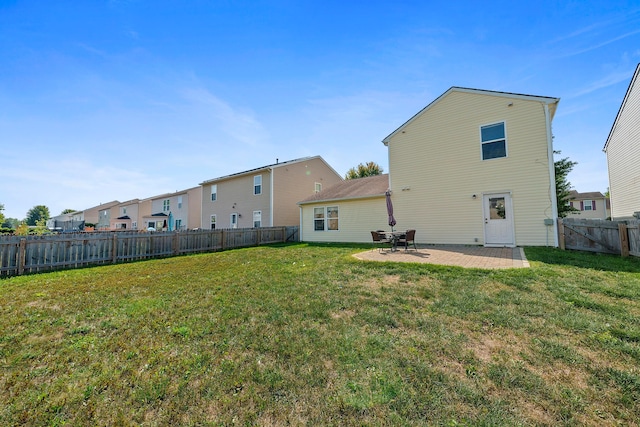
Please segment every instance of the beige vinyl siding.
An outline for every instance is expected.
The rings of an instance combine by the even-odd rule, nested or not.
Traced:
[[[609,173],[609,179],[611,203],[611,215],[613,219],[622,219],[632,217],[634,212],[640,211],[640,162],[640,83],[636,82],[636,86],[631,89],[609,140],[606,150]]]
[[[454,92],[447,95],[393,136],[388,144],[392,195],[399,229],[414,228],[418,230],[416,240],[420,243],[481,244],[484,240],[484,223],[482,203],[482,195],[499,191],[511,193],[514,214],[515,239],[517,245],[545,245],[553,241],[542,219],[553,217],[545,116],[543,105],[539,102],[479,94]],[[507,157],[482,161],[481,157],[480,126],[504,121],[506,130]]]
[[[384,197],[377,197],[368,199],[346,200],[331,202],[324,202],[302,205],[301,240],[309,242],[357,242],[364,243],[372,241],[370,231],[381,229],[390,231],[387,221],[386,201]],[[314,207],[339,206],[339,231],[314,231]]]
[[[230,228],[230,215],[235,212],[239,214],[238,223],[238,228],[251,228],[253,224],[253,211],[262,210],[262,224],[270,224],[269,210],[270,202],[270,170],[258,170],[247,174],[203,185],[203,189],[201,197],[202,203],[202,220],[203,228],[209,228],[211,215],[217,215],[217,228]],[[262,174],[262,193],[258,195],[253,195],[254,176]],[[210,201],[210,190],[211,184],[217,184],[217,201]]]
[[[187,204],[188,208],[187,221],[187,228],[190,229],[201,227],[201,222],[202,192],[202,187],[200,186],[188,190],[187,194],[188,196],[188,200]]]
[[[297,202],[315,193],[315,182],[322,183],[323,187],[327,188],[342,181],[341,177],[334,172],[321,158],[317,157],[306,161],[288,164],[274,168],[274,226],[298,225],[300,220]]]

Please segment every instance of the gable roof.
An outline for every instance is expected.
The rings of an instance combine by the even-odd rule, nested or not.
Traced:
[[[569,193],[569,198],[573,200],[589,200],[605,198],[604,194],[600,192],[586,192],[580,193],[574,190],[570,190]]]
[[[396,134],[404,129],[408,125],[437,104],[442,99],[453,92],[458,92],[503,97],[513,99],[520,99],[541,102],[550,106],[549,107],[550,117],[553,118],[557,105],[560,100],[559,98],[521,94],[515,93],[495,91],[460,87],[453,86],[446,91],[417,113],[398,128],[386,137],[383,140],[384,145],[388,145],[390,139]]]
[[[320,156],[311,156],[309,157],[305,157],[282,162],[276,162],[276,163],[260,167],[244,171],[235,173],[201,182],[199,185],[204,185],[212,183],[226,180],[232,178],[254,173],[259,171],[263,171],[277,168],[296,163],[318,159],[322,161],[331,170],[338,175],[332,167]]]
[[[634,86],[640,75],[640,62],[636,67],[635,71],[632,77],[629,85],[620,107],[617,114],[610,131],[604,146],[602,150],[606,153],[610,141],[616,128],[622,112],[631,93]]]
[[[300,205],[311,203],[326,202],[342,200],[357,199],[384,196],[389,187],[389,174],[383,174],[362,178],[346,180],[314,194],[298,203]]]

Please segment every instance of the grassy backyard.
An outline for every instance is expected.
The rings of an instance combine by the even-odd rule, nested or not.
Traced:
[[[362,262],[350,256],[365,247],[297,244],[254,248],[5,279],[0,282],[0,425],[348,425],[635,425],[640,416],[640,260],[539,248],[527,248],[530,269],[482,270],[427,265]]]

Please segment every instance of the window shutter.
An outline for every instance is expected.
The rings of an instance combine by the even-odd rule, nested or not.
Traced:
[[[580,201],[580,210],[583,211],[584,209],[584,202],[582,201]]]
[[[596,208],[596,201],[594,200],[592,200],[592,208],[595,212]]]

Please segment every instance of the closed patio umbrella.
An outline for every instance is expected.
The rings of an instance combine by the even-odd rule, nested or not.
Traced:
[[[173,231],[174,227],[174,218],[172,212],[169,213],[168,222],[168,231]]]
[[[392,227],[392,231],[393,231],[393,227],[396,225],[396,221],[393,214],[393,207],[391,199],[391,192],[387,190],[385,194],[386,198],[386,202],[388,217],[388,225]]]

